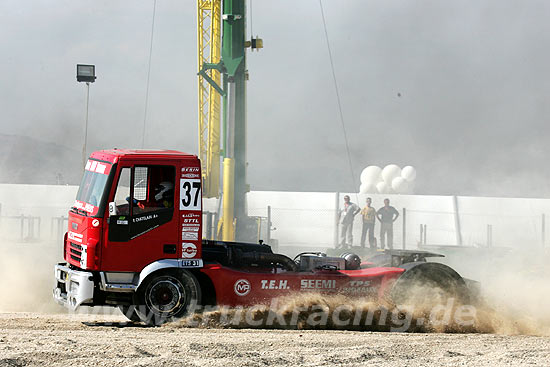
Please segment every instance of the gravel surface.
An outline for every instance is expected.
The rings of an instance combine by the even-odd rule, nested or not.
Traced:
[[[51,244],[4,243],[0,240],[0,293],[6,296],[0,298],[0,367],[31,366],[190,366],[382,366],[518,366],[533,365],[550,366],[550,317],[546,309],[550,299],[550,276],[521,276],[517,271],[509,272],[510,267],[500,266],[501,272],[483,282],[488,290],[500,300],[505,300],[504,308],[479,309],[477,330],[493,332],[495,334],[389,333],[325,330],[285,330],[189,328],[182,322],[151,328],[136,324],[127,324],[124,316],[72,314],[52,302],[53,266],[60,256],[60,248]],[[28,260],[36,257],[38,250],[42,259],[29,266]],[[305,304],[326,303],[319,300],[304,300]],[[528,336],[519,334],[543,335],[547,336]]]
[[[534,336],[512,336],[485,334],[436,334],[385,333],[341,331],[259,330],[243,329],[239,330],[184,328],[169,324],[162,327],[146,327],[136,324],[127,324],[122,316],[113,316],[22,313],[0,313],[0,367],[29,366],[175,366],[356,366],[364,365],[375,366],[501,366],[550,365],[550,338]]]

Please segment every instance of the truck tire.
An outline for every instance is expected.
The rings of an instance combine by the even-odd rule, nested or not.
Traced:
[[[451,268],[443,264],[427,262],[420,262],[418,263],[408,263],[400,266],[406,270],[396,281],[391,290],[391,298],[395,304],[407,304],[426,305],[445,304],[449,298],[454,298],[459,304],[468,304],[470,301],[470,294],[463,278]]]
[[[149,325],[161,325],[184,316],[197,305],[201,302],[201,291],[199,283],[194,275],[185,270],[172,270],[154,273],[147,277],[138,289],[135,295],[137,304],[136,311],[141,321]]]
[[[136,310],[135,306],[131,305],[119,305],[118,307],[121,312],[129,321],[136,322],[140,322],[141,320],[139,316],[136,312]]]

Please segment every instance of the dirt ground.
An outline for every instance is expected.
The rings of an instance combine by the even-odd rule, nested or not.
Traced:
[[[124,316],[71,314],[53,302],[51,294],[53,283],[53,265],[60,257],[60,249],[52,243],[6,243],[0,240],[0,294],[6,295],[0,298],[0,367],[31,366],[203,366],[418,366],[499,366],[550,365],[550,317],[547,312],[550,290],[548,278],[522,279],[499,276],[499,282],[489,283],[491,289],[505,299],[515,301],[510,304],[514,317],[508,319],[504,313],[484,312],[480,317],[494,334],[388,333],[327,330],[271,330],[249,329],[197,328],[183,327],[181,323],[168,324],[162,327],[150,328],[135,324],[127,324]],[[527,317],[531,322],[522,322]]]
[[[333,331],[239,330],[184,328],[168,325],[153,328],[121,323],[126,320],[121,316],[112,316],[22,313],[1,313],[0,318],[0,367],[29,366],[65,366],[69,365],[88,366],[256,366],[423,366],[431,365],[446,366],[514,366],[537,365],[546,366],[550,364],[550,337],[510,336],[484,334],[422,334]]]

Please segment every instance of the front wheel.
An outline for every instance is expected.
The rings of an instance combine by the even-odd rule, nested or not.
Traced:
[[[150,325],[160,325],[178,318],[185,316],[190,309],[200,303],[201,295],[200,286],[196,278],[189,272],[185,270],[162,272],[157,274],[153,274],[148,277],[138,289],[136,294],[137,314],[142,321]]]
[[[118,307],[121,312],[128,320],[134,322],[138,322],[142,320],[140,318],[136,311],[135,306],[131,305],[119,305]]]

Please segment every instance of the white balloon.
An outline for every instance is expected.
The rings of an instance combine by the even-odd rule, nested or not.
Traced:
[[[407,192],[408,188],[408,182],[402,177],[397,177],[392,180],[392,188],[395,192],[399,194],[403,194]]]
[[[375,184],[380,181],[380,177],[382,170],[380,167],[376,166],[367,166],[362,172],[360,177],[361,181],[361,183],[368,183]]]
[[[376,183],[376,189],[379,194],[385,194],[389,193],[391,189],[390,188],[384,181],[383,181]]]
[[[393,179],[397,177],[401,176],[401,171],[400,167],[394,164],[389,164],[391,165],[388,165],[383,169],[381,174],[384,181],[389,185],[391,185]]]
[[[414,181],[416,177],[416,171],[414,167],[410,166],[407,166],[402,169],[401,174],[402,177],[409,182]]]
[[[371,193],[377,193],[376,185],[372,183],[364,183],[366,184],[361,184],[361,189],[360,193],[364,194]]]

